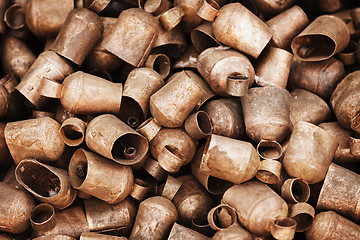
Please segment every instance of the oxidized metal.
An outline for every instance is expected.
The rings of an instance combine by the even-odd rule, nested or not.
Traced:
[[[0,204],[1,211],[0,212],[0,230],[6,232],[17,234],[21,233],[25,231],[30,227],[30,223],[29,219],[31,212],[35,206],[35,202],[33,198],[27,191],[18,189],[5,183],[0,182],[0,193],[1,197]]]
[[[155,71],[160,74],[160,76],[164,79],[169,75],[171,66],[169,57],[164,54],[150,54],[145,62],[145,67],[153,69]]]
[[[64,121],[61,126],[59,132],[65,144],[69,146],[76,146],[80,145],[83,141],[84,140],[85,132],[87,124],[83,120],[73,117],[75,118],[69,118]]]
[[[210,22],[205,22],[200,25],[191,31],[191,40],[195,48],[199,53],[211,47],[217,47],[221,45],[219,41],[217,41],[213,33],[212,27],[212,23]]]
[[[233,225],[232,225],[229,227],[217,232],[216,233],[212,238],[212,240],[229,240],[229,236],[230,238],[232,237],[235,239],[249,240],[253,240],[253,236],[246,230],[237,223]]]
[[[88,232],[83,232],[80,236],[80,240],[127,240],[127,238],[125,237],[121,237],[110,235],[101,234]]]
[[[144,158],[148,151],[149,145],[147,139],[135,131],[113,115],[107,114],[98,116],[89,122],[85,137],[85,141],[90,150],[121,164],[128,165],[134,165]]]
[[[255,176],[260,166],[260,159],[254,147],[248,142],[238,140],[213,134],[208,138],[200,165],[200,172],[202,172],[218,178],[238,184],[249,180]]]
[[[134,183],[134,179],[131,167],[122,165],[114,162],[99,155],[80,148],[74,154],[71,159],[69,166],[69,176],[71,184],[74,188],[98,198],[110,204],[118,203],[125,199],[129,195]]]
[[[64,209],[72,204],[76,197],[76,190],[71,186],[68,173],[65,170],[53,167],[37,161],[29,159],[25,159],[20,162],[17,166],[15,173],[17,181],[28,191],[36,197],[39,201],[52,204],[56,209]]]
[[[103,32],[103,24],[99,16],[95,13],[85,8],[76,8],[69,13],[56,38],[50,49],[51,50],[80,66],[100,38]]]
[[[289,217],[293,219],[297,222],[296,231],[297,232],[303,232],[307,230],[312,224],[315,216],[315,210],[310,204],[302,202],[293,205],[289,207]]]
[[[210,135],[213,131],[211,120],[208,114],[204,111],[197,111],[197,112],[190,115],[185,121],[184,125],[185,129],[188,134],[188,135],[197,140],[204,138]]]
[[[287,147],[283,161],[283,165],[287,173],[291,176],[300,178],[306,181],[307,183],[312,184],[319,182],[325,178],[328,169],[334,156],[336,150],[338,146],[338,143],[335,137],[326,131],[310,123],[298,121],[295,125],[291,135],[288,147]]]
[[[181,240],[185,239],[190,240],[210,240],[210,238],[200,233],[188,228],[176,223],[174,223],[169,235],[168,240]]]
[[[5,138],[6,142],[15,164],[17,164],[24,159],[33,158],[40,161],[47,162],[55,161],[59,159],[63,153],[65,146],[59,134],[60,125],[54,120],[48,117],[32,119],[7,123],[5,127]]]
[[[205,50],[199,55],[197,62],[197,69],[202,76],[211,87],[214,92],[222,96],[237,96],[235,97],[243,96],[247,93],[248,89],[254,81],[255,77],[255,72],[250,61],[245,55],[226,47],[213,47]]]
[[[301,202],[307,202],[310,196],[310,188],[307,182],[299,178],[289,178],[282,184],[281,191],[281,197],[286,201],[291,204],[295,204]]]

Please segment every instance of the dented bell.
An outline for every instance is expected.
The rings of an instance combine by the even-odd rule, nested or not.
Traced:
[[[39,118],[7,123],[5,127],[5,139],[10,152],[14,160],[15,164],[17,164],[24,159],[33,158],[42,162],[48,162],[55,161],[60,158],[64,150],[65,146],[59,134],[60,125],[54,120],[48,117],[42,117],[44,118]]]
[[[254,81],[255,77],[255,72],[251,63],[246,56],[238,52],[225,47],[213,47],[207,49],[200,54],[197,61],[197,68],[199,72],[211,87],[214,92],[222,96],[237,96],[235,97],[243,96],[247,93],[248,89]]]
[[[16,178],[19,183],[28,191],[34,195],[39,201],[52,204],[55,208],[60,209],[64,209],[72,204],[76,197],[76,190],[71,186],[68,173],[65,170],[56,168],[39,162],[35,160],[25,159],[20,162],[17,167],[15,171]]]

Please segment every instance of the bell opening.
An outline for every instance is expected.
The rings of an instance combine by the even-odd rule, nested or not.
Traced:
[[[260,157],[261,158],[267,160],[277,160],[281,158],[283,154],[283,150],[281,145],[278,142],[274,141],[261,140],[258,144],[256,150],[257,148],[257,152]]]
[[[197,51],[198,50],[200,52],[204,51],[206,49],[213,47],[218,47],[220,44],[210,35],[200,30],[196,29],[191,32],[191,39],[193,44]]]
[[[133,99],[131,97],[123,96],[122,98],[122,102],[120,108],[120,110],[118,116],[120,119],[132,128],[135,129],[139,126],[139,124],[145,121],[145,117],[140,105]]]
[[[126,160],[130,161],[134,161],[143,157],[146,152],[145,153],[146,148],[145,146],[147,140],[143,137],[139,135],[130,133],[129,133],[122,136],[116,140],[112,148],[112,157],[117,161]]]
[[[296,231],[298,232],[302,232],[308,229],[312,223],[313,221],[313,217],[310,215],[305,213],[301,213],[293,217],[293,218],[297,223]]]
[[[153,64],[153,70],[157,72],[158,73],[163,76],[167,76],[170,70],[170,66],[169,59],[164,55],[158,55]]]
[[[283,228],[293,227],[296,223],[296,221],[290,218],[284,218],[282,219],[276,219],[274,222],[275,225],[279,227],[285,227]]]
[[[185,156],[180,152],[178,148],[174,147],[175,146],[166,145],[165,148],[167,150],[176,157],[182,160],[185,160]]]
[[[243,74],[236,72],[229,74],[227,78],[230,80],[234,80],[241,81],[248,80],[249,78],[248,76],[244,76]]]
[[[67,125],[62,128],[64,133],[64,135],[67,139],[72,140],[78,140],[83,138],[83,132],[77,126],[71,125]]]
[[[261,181],[268,184],[275,184],[279,182],[279,177],[275,174],[268,170],[260,170],[262,169],[258,170],[257,175],[256,173],[256,178]]]
[[[29,162],[25,162],[20,167],[20,177],[22,182],[26,185],[32,190],[38,194],[44,197],[53,197],[57,195],[60,191],[61,186],[60,179],[55,174],[45,167],[35,163]]]
[[[208,188],[210,193],[215,194],[223,194],[226,190],[234,185],[233,183],[227,181],[211,176],[209,176],[208,181]]]
[[[69,173],[71,184],[74,188],[78,188],[82,185],[85,180],[87,176],[88,170],[88,161],[86,156],[83,150],[79,150],[74,153],[69,166]]]
[[[213,129],[209,115],[205,112],[200,111],[197,115],[197,120],[199,128],[202,132],[204,135],[208,135],[212,133]]]
[[[36,225],[44,224],[50,220],[55,214],[55,212],[54,207],[53,207],[49,204],[41,204],[36,207],[31,214],[30,219],[33,223],[38,224]]]
[[[304,59],[313,58],[326,58],[331,55],[334,51],[336,46],[333,40],[326,36],[320,35],[310,35],[312,36],[307,36],[299,37],[297,40],[299,47],[297,51],[298,55],[302,58]]]
[[[12,7],[8,8],[8,9],[5,13],[4,19],[6,23],[10,28],[14,29],[18,29],[22,28],[25,24],[25,12],[23,8],[19,5],[13,5]]]
[[[299,179],[298,179],[294,181],[292,185],[291,192],[294,198],[297,202],[305,202],[308,200],[309,194],[309,188],[307,184],[301,180]]]
[[[160,6],[162,1],[163,0],[147,0],[144,5],[144,7],[143,7],[146,12],[151,13],[155,12]]]
[[[213,217],[213,222],[219,230],[224,229],[235,224],[237,220],[235,211],[233,211],[230,207],[226,206],[219,206],[213,213],[212,219]],[[222,210],[226,212],[225,214],[230,217],[229,222],[225,221],[221,221],[220,217],[219,217]]]

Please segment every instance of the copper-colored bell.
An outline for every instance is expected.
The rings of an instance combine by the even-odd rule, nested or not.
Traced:
[[[124,85],[122,101],[120,109],[118,114],[120,119],[131,127],[135,128],[146,119],[149,115],[150,110],[149,105],[150,97],[164,85],[164,82],[161,76],[155,71],[149,68],[136,68],[130,72]]]
[[[344,239],[351,240],[356,240],[360,238],[360,226],[353,222],[339,215],[332,211],[328,211],[326,212],[322,212],[316,215],[313,223],[310,228],[306,233],[306,239],[311,240],[323,240],[327,239],[338,240]]]
[[[207,49],[200,54],[197,61],[197,68],[199,72],[211,87],[216,94],[223,96],[237,96],[235,97],[243,96],[247,93],[248,89],[254,81],[255,77],[255,72],[251,63],[246,56],[238,52],[225,47],[213,47]]]
[[[337,122],[331,122],[327,123],[322,123],[318,125],[320,127],[327,131],[331,134],[334,135],[337,140],[339,144],[334,157],[333,162],[342,165],[342,164],[358,162],[360,158],[358,156],[351,154],[350,146],[350,142],[349,140],[351,133],[350,131],[344,128]]]
[[[190,137],[184,130],[178,128],[172,129],[162,128],[155,137],[151,140],[150,145],[150,151],[152,155],[157,160],[163,150],[167,146],[174,149],[182,155],[184,160],[181,165],[187,165],[192,159],[195,154],[196,150],[196,144],[195,140]]]
[[[85,141],[89,149],[103,156],[125,165],[134,165],[144,158],[148,151],[149,147],[147,139],[135,131],[113,115],[105,114],[97,117],[90,121],[88,125],[85,137]]]
[[[181,240],[185,239],[190,240],[209,240],[210,238],[200,233],[188,228],[176,223],[174,223],[169,235],[168,240]]]
[[[209,116],[212,124],[213,130],[213,134],[229,137],[229,138],[242,139],[245,137],[245,128],[242,111],[241,104],[237,99],[233,98],[222,98],[207,102],[201,109],[206,112]]]
[[[23,41],[15,37],[7,36],[2,39],[0,49],[2,66],[5,73],[13,72],[14,76],[18,78],[22,78],[32,65],[36,58],[32,52],[26,45]]]
[[[165,197],[171,201],[181,187],[182,183],[181,181],[169,175],[167,176],[167,180],[158,187],[158,192],[161,196]]]
[[[144,169],[152,176],[157,180],[160,181],[163,179],[166,173],[166,172],[160,165],[157,161],[151,158],[148,158],[144,165]]]
[[[68,0],[62,1],[60,6],[56,0],[50,1],[45,2],[40,0],[30,0],[26,8],[26,25],[36,36],[41,37],[49,37],[56,36],[64,22],[69,12],[74,9],[74,1]]]
[[[314,93],[320,96],[325,100],[329,99],[331,94],[334,90],[336,86],[342,79],[345,74],[344,66],[341,61],[340,61],[335,58],[331,58],[327,60],[318,62],[310,62],[302,61],[294,57],[292,63],[288,84],[291,87],[304,89]]]
[[[330,102],[336,116],[339,122],[344,128],[355,131],[360,132],[360,116],[359,112],[360,105],[358,99],[358,89],[360,85],[360,71],[356,71],[349,74],[338,84],[336,88],[333,92],[331,96]]]
[[[176,7],[171,8],[166,11],[162,14],[161,14],[159,18],[159,22],[160,22],[162,27],[167,31],[170,31],[176,27],[181,21],[185,14],[185,13],[184,9],[180,6],[176,6]]]
[[[236,239],[249,240],[253,240],[253,236],[247,231],[237,223],[238,224],[236,224],[224,229],[217,232],[216,233],[212,238],[212,240],[225,240]]]
[[[351,40],[350,41],[347,47],[341,52],[337,54],[338,59],[346,66],[349,66],[355,64],[357,61],[356,56],[357,58],[357,54],[356,52],[357,48],[357,44],[355,41]]]
[[[297,225],[297,222],[293,219],[286,217],[284,218],[278,218],[273,221],[271,227],[270,226],[271,232],[271,234],[274,239],[281,240],[292,240],[294,237]]]
[[[145,239],[152,240],[160,240],[164,238],[169,233],[170,229],[173,224],[178,218],[178,213],[173,203],[169,200],[163,197],[159,196],[155,196],[147,199],[140,203],[138,212],[137,213],[135,221],[129,240]]]
[[[158,73],[159,73],[162,78],[164,79],[169,75],[171,66],[170,64],[170,60],[168,56],[164,54],[150,54],[147,59],[144,66],[152,69]]]
[[[148,0],[143,4],[142,5],[143,0],[139,0],[139,7],[144,9],[146,12],[150,13],[155,16],[162,14],[164,12],[169,9],[172,5],[172,3],[168,0]]]
[[[310,196],[310,190],[309,186],[307,182],[299,178],[289,178],[282,184],[281,191],[281,197],[286,201],[291,204],[294,204],[300,202],[307,202]]]
[[[299,59],[303,61],[320,61],[328,59],[335,54],[340,52],[345,49],[349,42],[350,38],[350,34],[348,29],[344,21],[337,17],[330,15],[324,15],[317,18],[308,26],[296,37],[292,40],[291,46],[294,56]]]
[[[99,77],[79,71],[78,71],[65,78],[61,92],[60,100],[65,109],[71,113],[88,115],[92,114],[111,113],[115,114],[119,113],[122,96],[122,92],[123,88],[121,83],[114,83]]]
[[[65,146],[59,134],[60,125],[54,120],[48,117],[32,119],[7,123],[5,127],[5,138],[7,145],[14,160],[15,164],[17,164],[24,159],[33,158],[45,162],[55,161],[60,158],[64,150]]]
[[[80,240],[127,240],[127,238],[125,237],[121,237],[109,235],[95,233],[89,232],[83,232],[80,236]]]
[[[152,115],[160,125],[173,128],[180,127],[199,101],[204,97],[206,93],[193,77],[183,70],[181,73],[174,76],[166,84],[150,97],[150,110]]]
[[[319,0],[315,2],[317,2],[318,9],[324,12],[329,13],[335,12],[341,9],[342,5],[343,5],[342,0]]]
[[[61,86],[60,84],[64,79],[66,77],[74,71],[71,63],[64,58],[55,53],[51,51],[45,51],[39,55],[35,61],[27,72],[22,78],[20,84],[16,86],[16,89],[28,100],[36,107],[39,108],[48,102],[48,98],[56,98],[60,97],[61,90]]]
[[[39,162],[35,160],[22,160],[18,165],[15,171],[16,178],[19,183],[28,191],[34,195],[39,201],[52,204],[55,208],[60,209],[66,208],[72,204],[76,197],[76,190],[71,186],[68,173],[64,170],[53,167]]]
[[[173,202],[176,207],[179,217],[177,222],[185,226],[190,227],[194,219],[198,218],[203,215],[207,216],[207,214],[214,205],[213,200],[203,187],[190,175],[184,175],[177,178],[179,180],[183,182],[179,190],[173,199]]]
[[[289,135],[291,127],[290,117],[289,113],[290,113],[289,99],[290,95],[287,90],[276,87],[258,87],[249,89],[249,93],[242,98],[241,103],[244,115],[245,125],[247,134],[253,141],[258,142],[261,140],[265,140],[281,142],[283,140]]]
[[[200,171],[215,177],[238,184],[249,180],[254,177],[258,170],[260,165],[260,159],[254,147],[250,143],[213,134],[208,138],[200,165]]]
[[[195,27],[201,24],[203,20],[203,19],[198,16],[196,12],[198,8],[201,4],[203,0],[175,0],[174,3],[175,8],[177,6],[181,7],[184,12],[184,15],[182,19],[182,26],[185,32],[189,32]]]
[[[258,7],[260,12],[262,13],[266,16],[272,16],[276,14],[277,13],[282,12],[294,4],[295,0],[285,0],[281,2],[279,2],[275,0],[253,0],[254,4]]]
[[[84,200],[84,205],[86,216],[87,223],[91,232],[105,233],[116,233],[116,235],[128,235],[130,232],[134,223],[137,210],[137,205],[131,198],[127,198],[119,203],[113,204],[109,204],[96,198],[92,198],[90,199]]]
[[[226,191],[221,201],[235,208],[240,223],[252,233],[256,235],[265,236],[270,236],[270,227],[274,220],[286,218],[288,214],[288,207],[285,201],[279,196],[267,185],[253,180],[242,184],[233,186]]]
[[[255,68],[256,76],[255,81],[258,85],[263,86],[273,86],[277,87],[286,88],[287,83],[290,71],[292,59],[292,54],[280,48],[270,47],[265,49],[263,54],[258,58],[257,64]]]
[[[8,0],[1,0],[0,3],[0,34],[4,34],[6,31],[6,27],[5,23],[3,19],[4,19],[4,14],[8,6],[10,1]]]
[[[98,13],[99,13],[105,9],[109,4],[112,1],[110,0],[85,0],[84,3],[84,7],[88,8]]]
[[[300,7],[296,5],[292,7],[277,15],[266,22],[273,31],[273,35],[270,41],[270,45],[272,45],[289,51],[291,42],[295,36],[296,36],[309,24],[309,20],[304,11]]]
[[[118,203],[125,199],[129,195],[134,183],[134,179],[131,167],[116,163],[97,154],[79,148],[74,154],[71,159],[69,166],[69,173],[70,181],[73,187],[98,198],[110,204]]]
[[[261,20],[245,7],[239,3],[230,3],[221,8],[219,13],[212,25],[214,35],[218,41],[233,48],[251,56],[257,58],[271,39],[272,35],[272,30]]]
[[[193,176],[206,188],[206,190],[212,194],[222,194],[229,188],[234,184],[232,183],[224,180],[210,175],[201,171],[200,166],[204,150],[204,146],[200,146],[192,162],[191,168]]]
[[[54,51],[60,55],[80,66],[97,42],[101,36],[103,32],[103,24],[99,16],[95,13],[85,8],[76,8],[69,13],[57,36],[55,41],[52,45],[50,49]]]
[[[283,165],[287,173],[291,176],[300,178],[306,181],[307,183],[312,184],[319,182],[325,178],[328,169],[334,156],[336,150],[338,146],[338,143],[335,137],[326,131],[310,123],[299,121],[295,124],[283,161]],[[316,162],[312,160],[316,158]]]
[[[218,41],[217,41],[213,33],[212,27],[212,23],[210,22],[205,22],[200,25],[191,31],[191,40],[193,44],[193,45],[198,52],[201,52],[207,49],[207,48],[220,46],[222,44]]]
[[[100,46],[133,66],[139,67],[143,65],[158,35],[158,23],[152,15],[139,8],[132,8],[122,12],[115,23],[103,38]],[[132,47],[136,45],[136,48]]]
[[[62,124],[59,131],[60,135],[62,138],[65,144],[69,146],[77,146],[81,144],[83,142],[85,134],[86,126],[87,124],[82,120],[78,118],[67,118]]]
[[[221,204],[209,210],[207,217],[210,227],[215,230],[218,231],[222,230],[231,226],[237,224],[237,216],[235,211],[233,208],[226,204]],[[226,214],[228,218],[228,222],[226,222],[222,219],[221,218],[220,212],[226,212],[223,214]]]
[[[150,192],[152,187],[150,183],[139,178],[135,178],[134,181],[134,185],[133,183],[132,189],[129,195],[135,199],[139,201],[143,201],[144,200],[148,197],[149,193]]]
[[[37,240],[75,240],[77,239],[66,235],[55,234],[53,235],[47,235],[34,238],[32,239]]]
[[[25,5],[14,2],[11,6],[6,9],[3,19],[6,24],[8,28],[12,30],[13,35],[20,37],[27,29],[25,19],[26,4],[27,2],[26,0]]]
[[[313,93],[305,90],[299,89],[295,89],[297,90],[292,91],[290,95],[290,119],[293,125],[298,121],[303,121],[311,123],[316,125],[329,120],[332,114],[330,109],[326,102],[321,98]]]
[[[320,211],[329,210],[337,212],[356,221],[360,220],[360,213],[358,209],[359,202],[357,197],[358,195],[358,187],[360,183],[360,175],[357,174],[347,169],[333,163],[330,166],[325,179],[317,202],[316,209]]]
[[[80,236],[82,232],[88,232],[89,230],[88,224],[86,220],[84,211],[81,206],[73,206],[60,211],[55,211],[53,206],[47,203],[43,203],[36,206],[31,213],[30,220],[33,231],[33,236],[51,236],[48,239],[53,235],[65,235],[76,238]]]
[[[148,139],[150,141],[156,136],[162,127],[158,123],[153,117],[152,117],[140,124],[140,126],[135,130],[138,132]]]
[[[293,219],[297,222],[296,228],[296,232],[303,232],[307,230],[312,224],[315,216],[315,210],[311,205],[307,203],[301,202],[290,206],[289,211],[289,217]]]
[[[96,45],[88,55],[85,60],[83,66],[90,70],[94,70],[105,71],[109,73],[111,73],[119,69],[122,64],[122,60],[120,59],[116,56],[106,50],[102,47],[101,46],[102,41],[102,37],[101,38]],[[103,36],[109,34],[111,30],[111,27],[115,24],[116,20],[116,18],[108,17],[101,17],[101,19],[103,23],[104,29]]]
[[[29,193],[24,190],[19,190],[14,187],[4,183],[0,182],[0,193],[1,197],[0,202],[0,206],[2,210],[0,212],[0,230],[6,232],[17,234],[21,233],[27,230],[30,226],[29,218],[31,214],[31,212],[35,206],[35,202],[33,198]]]
[[[191,114],[185,121],[184,125],[185,129],[188,134],[188,135],[197,140],[204,138],[210,135],[213,131],[211,120],[208,114],[204,111],[198,111],[198,112]]]

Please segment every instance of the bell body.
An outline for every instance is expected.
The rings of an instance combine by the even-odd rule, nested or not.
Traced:
[[[295,57],[303,61],[320,61],[325,60],[331,57],[335,54],[340,52],[345,49],[348,44],[350,40],[350,34],[345,22],[341,19],[335,16],[328,15],[324,15],[317,18],[301,32],[298,36],[294,38],[291,44],[291,48]]]
[[[73,68],[70,62],[55,53],[51,51],[45,51],[39,55],[35,61],[27,72],[22,79],[20,83],[16,88],[20,93],[36,107],[39,108],[43,106],[47,101],[47,97],[59,97],[60,86],[56,82],[60,83],[69,75],[73,72]]]
[[[288,85],[293,88],[299,88],[307,90],[316,94],[323,98],[325,100],[329,99],[337,84],[341,81],[343,76],[345,75],[345,71],[343,63],[335,58],[330,58],[326,60],[318,62],[310,62],[302,61],[294,57],[292,61]]]
[[[257,64],[255,68],[257,78],[256,83],[261,86],[273,86],[282,88],[286,88],[291,66],[293,55],[287,51],[280,48],[270,47],[267,49],[265,49],[263,55],[258,59]]]
[[[236,51],[223,47],[213,47],[205,50],[199,55],[197,62],[197,69],[210,86],[215,93],[222,96],[243,96],[247,93],[247,89],[251,86],[255,78],[255,72],[253,66],[246,56]]]
[[[55,235],[42,236],[34,238],[34,240],[75,240],[77,239],[66,235],[61,235],[53,234]]]
[[[309,20],[304,11],[300,7],[296,5],[292,7],[277,15],[266,22],[267,25],[273,30],[273,34],[272,38],[270,42],[271,45],[277,47],[287,50],[289,50],[291,42],[295,36],[296,36],[309,24]]]
[[[200,172],[203,172],[215,177],[238,184],[249,180],[254,177],[258,170],[260,165],[260,159],[254,147],[250,143],[213,134],[208,139],[204,151],[200,166]]]
[[[85,8],[76,8],[69,13],[56,38],[50,49],[51,50],[80,66],[100,38],[103,32],[103,24],[99,16],[95,13]]]
[[[324,130],[310,123],[298,121],[295,125],[291,135],[288,147],[287,147],[283,161],[283,165],[287,173],[291,176],[300,178],[311,184],[317,183],[324,179],[327,171],[333,158],[338,145],[338,143],[335,137]]]
[[[33,211],[31,215],[30,220],[33,230],[33,236],[44,236],[45,239],[50,239],[54,235],[64,235],[78,239],[82,232],[88,232],[89,230],[84,211],[81,206],[72,206],[60,211],[55,211],[53,206],[47,203],[43,203],[36,206]]]
[[[116,232],[116,235],[128,235],[130,232],[134,223],[137,211],[137,205],[131,198],[127,198],[119,203],[113,204],[109,204],[103,201],[96,198],[91,198],[84,201],[84,205],[87,223],[91,232],[103,233]]]
[[[328,239],[337,240],[344,239],[351,240],[355,240],[360,238],[360,226],[353,222],[339,215],[332,211],[328,211],[326,212],[322,212],[317,214],[310,228],[306,233],[306,239],[311,240],[323,240]]]
[[[212,124],[213,130],[213,134],[229,137],[230,138],[241,139],[245,137],[245,128],[242,110],[240,102],[235,99],[227,98],[222,98],[214,100],[205,103],[201,109],[208,114]]]
[[[49,37],[56,36],[64,22],[69,12],[74,9],[74,1],[70,0],[61,1],[59,6],[58,1],[54,0],[45,2],[40,0],[30,0],[26,8],[26,24],[29,29],[37,36],[42,37]]]
[[[288,214],[288,207],[285,201],[270,188],[265,184],[253,180],[239,185],[236,185],[230,188],[225,192],[221,201],[229,205],[235,209],[240,223],[252,233],[259,236],[270,236],[270,227],[273,221],[278,218],[285,218]]]
[[[274,0],[256,0],[252,1],[257,5],[261,13],[262,13],[266,16],[271,16],[277,13],[282,12],[288,8],[296,2],[295,0],[285,0],[281,2]]]
[[[118,203],[125,199],[129,194],[133,186],[134,179],[131,167],[116,163],[99,155],[79,148],[72,157],[69,166],[69,173],[70,181],[73,187],[83,192],[91,195],[111,204]]]
[[[156,92],[150,97],[150,110],[153,116],[159,124],[165,127],[173,128],[180,127],[199,101],[205,96],[205,92],[202,88],[190,75],[184,71],[177,75],[176,76]]]
[[[336,88],[333,92],[331,96],[330,102],[336,116],[339,122],[344,128],[358,132],[360,132],[360,117],[359,113],[360,109],[360,103],[358,100],[358,90],[360,86],[360,71],[356,71],[349,74],[338,84]]]
[[[151,140],[150,145],[150,151],[153,157],[156,159],[158,158],[161,152],[166,146],[170,146],[174,147],[184,156],[185,160],[184,165],[190,162],[195,154],[196,150],[196,143],[184,130],[180,129],[172,129],[162,128],[155,137]]]
[[[81,71],[77,71],[64,79],[60,100],[65,109],[70,112],[76,114],[91,115],[105,113],[111,113],[115,114],[119,113],[122,96],[122,83],[114,83],[99,77]]]
[[[214,205],[213,200],[210,195],[202,185],[198,183],[192,175],[184,175],[177,178],[182,184],[179,190],[172,200],[177,210],[179,218],[177,222],[182,225],[190,227],[194,219],[199,218],[203,215],[207,214]]]
[[[298,121],[303,121],[311,123],[317,125],[328,120],[331,116],[331,111],[329,107],[325,101],[321,98],[315,94],[305,90],[301,89],[297,89],[292,91],[290,95],[290,118],[293,125]]]
[[[127,238],[125,237],[121,237],[109,235],[93,233],[89,232],[83,232],[80,237],[80,240],[127,240]]]
[[[216,233],[212,238],[212,240],[223,240],[236,239],[249,240],[253,240],[253,236],[247,231],[238,224],[235,224],[231,226],[216,232]]]
[[[133,165],[142,160],[148,151],[149,145],[147,139],[135,131],[113,115],[108,114],[104,114],[93,119],[88,125],[85,137],[85,141],[89,149],[103,156],[125,165]]]
[[[220,42],[255,58],[257,58],[271,39],[272,35],[272,30],[249,10],[239,3],[230,3],[221,8],[219,13],[212,25],[215,38]]]
[[[45,162],[55,161],[60,158],[65,148],[65,146],[59,134],[60,125],[54,120],[48,117],[40,118],[7,123],[5,127],[5,139],[10,152],[14,160],[15,164],[17,164],[24,159],[33,158]]]
[[[195,27],[199,25],[203,22],[203,19],[199,17],[196,13],[197,10],[200,6],[202,2],[201,0],[175,0],[174,2],[174,6],[180,6],[184,13],[184,15],[181,22],[183,28],[185,32],[189,32]]]
[[[18,189],[14,187],[4,183],[0,182],[0,193],[1,197],[0,204],[1,211],[0,212],[0,231],[7,232],[17,234],[21,233],[25,231],[30,227],[30,223],[29,219],[31,212],[35,206],[35,201],[33,197],[27,191]]]
[[[181,240],[185,239],[192,240],[209,240],[210,238],[197,232],[193,230],[176,223],[174,223],[174,224],[169,235],[168,240]]]
[[[160,240],[164,238],[169,233],[170,229],[173,224],[178,218],[178,214],[176,209],[173,203],[169,200],[163,197],[159,196],[155,196],[147,199],[141,202],[136,217],[135,221],[129,240],[145,239],[152,240]]]
[[[15,37],[11,36],[7,36],[2,39],[0,48],[1,58],[3,69],[6,74],[12,72],[16,78],[22,78],[26,73],[34,62],[36,58],[35,56],[25,43],[21,40]]]
[[[153,46],[158,35],[159,29],[158,23],[152,15],[139,8],[132,8],[121,12],[117,20],[109,30],[105,36],[104,34],[101,44],[102,47],[116,56],[128,63],[136,67],[139,67],[143,65]]]
[[[347,169],[335,164],[331,164],[328,171],[323,184],[318,200],[317,204],[316,209],[320,211],[329,210],[334,211],[353,220],[357,222],[360,218],[360,213],[359,209],[360,205],[358,189],[360,184],[360,175],[357,174]]]
[[[35,196],[39,201],[52,204],[55,208],[60,209],[68,208],[67,207],[72,204],[76,197],[76,190],[71,186],[68,173],[64,170],[53,167],[39,162],[35,160],[32,160],[22,160],[18,165],[15,171],[15,175],[17,180],[24,188]]]
[[[249,89],[248,94],[243,97],[241,101],[244,116],[246,131],[247,134],[253,141],[258,142],[261,140],[265,140],[281,142],[286,137],[289,135],[291,126],[290,117],[289,94],[287,90],[276,87],[257,87]]]
[[[119,114],[120,119],[122,120],[132,127],[136,127],[148,117],[150,111],[149,106],[150,96],[160,89],[164,84],[163,78],[155,71],[149,68],[136,68],[130,72],[124,85],[123,95],[122,102]]]

